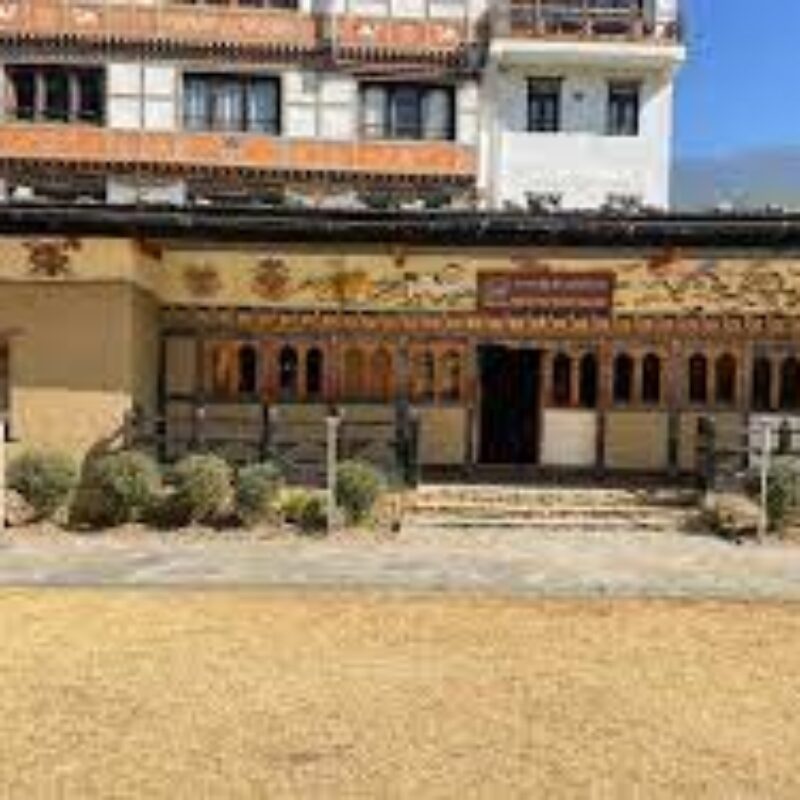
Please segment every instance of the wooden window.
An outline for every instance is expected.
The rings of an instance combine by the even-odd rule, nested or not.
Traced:
[[[296,349],[292,346],[286,345],[280,350],[278,358],[278,375],[279,391],[281,399],[286,400],[294,400],[298,399],[299,384],[299,361]]]
[[[642,402],[651,405],[656,405],[660,403],[661,399],[661,360],[657,354],[649,353],[644,358],[642,364]]]
[[[528,81],[528,132],[553,133],[560,131],[561,127],[561,105],[562,81],[558,78],[535,78]]]
[[[374,399],[386,402],[391,401],[393,392],[392,359],[391,354],[384,348],[380,348],[372,354],[370,368],[372,389],[371,394]]]
[[[627,354],[623,353],[616,356],[614,363],[613,388],[614,386],[614,401],[618,404],[630,404],[633,399],[633,387],[634,365],[632,357]]]
[[[708,402],[708,365],[707,358],[701,354],[694,354],[689,361],[688,390],[688,399],[691,404],[704,404]]]
[[[305,388],[306,398],[311,400],[318,399],[323,395],[324,385],[324,355],[321,349],[317,347],[312,347],[306,354],[306,363]]]
[[[450,350],[443,355],[441,368],[443,384],[442,387],[442,399],[446,401],[455,402],[461,400],[462,388],[462,366],[460,353],[454,350]]]
[[[258,387],[258,355],[256,347],[251,344],[244,344],[239,347],[238,354],[238,392],[242,395],[252,395],[256,394]]]
[[[609,83],[607,133],[611,136],[627,136],[634,137],[639,135],[640,121],[640,97],[641,87],[637,82],[613,82]]]
[[[11,412],[11,387],[10,350],[7,342],[0,342],[0,419],[9,424]]]
[[[237,350],[235,344],[230,342],[216,342],[210,346],[208,363],[209,367],[208,377],[210,378],[207,385],[212,395],[218,397],[234,397],[237,390],[237,375],[238,371],[237,358]]]
[[[435,380],[436,374],[435,360],[432,352],[426,350],[415,354],[412,364],[412,398],[418,402],[432,402],[435,398]]]
[[[279,135],[281,126],[280,113],[280,85],[278,79],[273,76],[224,74],[185,74],[183,85],[183,112],[184,126],[187,130],[202,131],[220,131],[261,133],[269,135]]]
[[[361,349],[356,347],[351,347],[346,352],[344,358],[344,392],[346,399],[352,401],[365,399],[366,393],[365,357]]]
[[[579,400],[581,407],[588,409],[592,409],[597,407],[598,399],[598,378],[599,374],[597,357],[592,353],[587,353],[581,358],[580,365]]]
[[[11,65],[6,68],[6,75],[10,86],[8,115],[20,120],[33,121],[73,123],[77,122],[102,125],[105,119],[105,74],[103,68],[56,65]]]
[[[752,405],[754,410],[763,412],[772,410],[772,365],[770,359],[763,357],[758,357],[753,361],[752,376]]]
[[[789,357],[782,362],[781,369],[780,398],[780,406],[782,410],[795,410],[800,409],[800,362],[797,358]]]
[[[570,357],[563,353],[558,353],[553,360],[552,371],[552,401],[554,406],[559,407],[569,407],[571,403],[572,379],[572,361]]]
[[[455,139],[455,97],[453,87],[395,83],[380,84],[366,84],[361,87],[361,134],[364,139],[451,140]]]
[[[735,357],[730,354],[723,354],[717,360],[715,366],[716,402],[721,405],[733,406],[736,401],[737,366]]]

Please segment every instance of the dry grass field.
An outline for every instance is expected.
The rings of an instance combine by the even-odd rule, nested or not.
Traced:
[[[533,602],[462,597],[412,597],[325,593],[297,594],[242,591],[54,590],[0,592],[0,798],[45,798],[399,798],[800,798],[800,606],[645,602]]]

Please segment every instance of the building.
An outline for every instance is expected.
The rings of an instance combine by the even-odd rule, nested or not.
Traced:
[[[119,204],[240,204],[365,207],[407,206],[504,208],[509,205],[534,208],[664,207],[668,204],[673,73],[684,57],[675,0],[221,0],[8,0],[0,13],[2,116],[0,120],[0,177],[11,199],[101,200]]]
[[[698,419],[713,416],[721,439],[733,443],[746,427],[769,420],[800,427],[800,218],[783,217],[555,215],[416,212],[288,211],[0,206],[0,315],[3,337],[4,401],[16,439],[83,452],[120,442],[135,409],[146,437],[159,434],[164,456],[175,457],[194,447],[212,446],[240,459],[277,453],[296,465],[322,464],[326,417],[332,406],[342,410],[345,451],[392,466],[418,420],[420,457],[424,466],[459,473],[506,464],[552,469],[688,474],[697,468]]]

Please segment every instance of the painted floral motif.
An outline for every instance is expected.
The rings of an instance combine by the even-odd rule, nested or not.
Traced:
[[[59,240],[38,240],[24,243],[28,251],[29,273],[33,277],[57,278],[64,278],[72,276],[71,253],[80,249],[80,241],[73,238]]]
[[[183,276],[185,284],[190,294],[196,298],[210,298],[218,294],[223,286],[217,270],[210,266],[206,265],[199,265],[185,268]]]
[[[288,267],[283,259],[272,257],[267,257],[260,260],[255,268],[252,283],[252,289],[255,294],[264,300],[276,302],[286,299],[290,292],[290,275]]]

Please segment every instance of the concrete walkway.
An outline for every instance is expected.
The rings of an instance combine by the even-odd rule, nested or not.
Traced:
[[[206,536],[193,538],[148,535],[88,537],[50,536],[0,537],[0,584],[7,586],[54,585],[107,586],[240,586],[338,588],[371,588],[418,591],[444,590],[555,597],[566,596],[677,597],[800,600],[800,546],[776,544],[738,546],[708,537],[666,534],[536,533],[518,530],[432,533],[410,531],[390,540],[351,536],[320,541],[290,537],[260,540]]]

